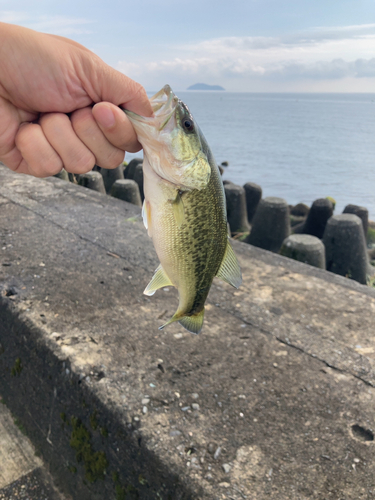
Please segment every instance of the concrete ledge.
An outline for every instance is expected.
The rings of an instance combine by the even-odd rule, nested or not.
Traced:
[[[364,499],[375,497],[374,472],[375,391],[373,326],[375,309],[375,291],[354,282],[244,244],[234,245],[243,269],[244,284],[237,292],[217,280],[209,296],[203,334],[194,337],[173,324],[161,333],[157,328],[174,310],[178,301],[174,289],[160,290],[152,299],[141,294],[158,263],[153,248],[142,226],[139,208],[57,179],[40,180],[13,174],[0,166],[0,373],[1,393],[10,409],[20,420],[62,489],[74,499],[284,499],[327,498]]]

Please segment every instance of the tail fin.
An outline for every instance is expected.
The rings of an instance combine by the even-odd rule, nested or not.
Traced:
[[[159,328],[161,330],[166,326],[176,321],[177,321],[186,329],[190,332],[195,334],[199,334],[202,329],[204,317],[204,308],[199,312],[190,316],[181,316],[176,313],[170,320]]]

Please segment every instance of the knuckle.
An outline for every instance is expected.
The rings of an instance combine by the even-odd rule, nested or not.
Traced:
[[[47,113],[40,117],[39,122],[43,130],[54,129],[55,127],[59,127],[61,124],[65,123],[69,120],[68,116],[63,113]]]
[[[124,151],[119,150],[115,150],[108,154],[107,156],[103,157],[103,156],[99,159],[97,164],[103,168],[110,169],[112,169],[118,167],[120,163],[124,160],[124,155],[125,157]]]
[[[52,176],[60,172],[63,167],[62,160],[56,155],[51,156],[41,157],[39,161],[29,161],[29,167],[32,172],[34,176],[41,178]]]
[[[35,135],[39,133],[40,128],[39,124],[27,123],[21,126],[16,134],[15,139],[15,143],[18,149],[22,151],[24,149],[33,144]]]
[[[65,165],[66,170],[71,173],[82,174],[92,170],[95,165],[96,161],[95,156],[89,151],[88,151],[78,156],[75,160],[70,161],[69,164]]]
[[[91,108],[83,108],[72,113],[70,117],[71,123],[74,130],[78,135],[82,133],[88,132],[90,133],[95,123],[92,113]]]

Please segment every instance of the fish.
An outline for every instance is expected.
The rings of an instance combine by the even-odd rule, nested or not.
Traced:
[[[159,330],[176,321],[191,333],[198,334],[202,329],[204,317],[204,305],[215,276],[237,288],[241,285],[242,277],[239,264],[228,238],[225,195],[220,173],[208,144],[187,105],[176,96],[168,84],[149,99],[154,113],[151,117],[144,117],[128,110],[124,110],[132,124],[143,148],[144,200],[142,211],[143,222],[151,238],[160,263],[143,294],[151,297],[159,288],[171,286],[178,288],[179,304],[176,312]]]

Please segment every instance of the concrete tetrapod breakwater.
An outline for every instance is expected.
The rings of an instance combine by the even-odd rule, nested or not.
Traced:
[[[306,234],[292,234],[285,239],[281,247],[280,252],[281,255],[291,258],[322,269],[326,269],[325,250],[324,245],[320,239],[314,236]]]
[[[287,203],[284,199],[276,197],[268,197],[261,200],[255,213],[251,232],[245,241],[258,247],[275,252],[279,251],[283,242],[290,234],[289,208]]]
[[[323,240],[326,249],[327,269],[340,275],[349,277],[363,284],[366,284],[368,268],[368,257],[362,222],[360,218],[353,214],[346,213],[333,216],[329,219],[324,233]]]
[[[86,188],[105,194],[106,192],[105,186],[103,180],[102,174],[96,171],[91,171],[80,175],[78,180],[78,184]],[[65,175],[62,180],[66,180]],[[63,172],[67,173],[63,169],[62,173]]]
[[[138,185],[134,180],[128,179],[121,179],[123,180],[118,180],[112,185],[111,192],[111,196],[133,204],[138,206],[142,206],[142,202]]]
[[[141,294],[158,263],[151,243],[142,224],[139,208],[118,200],[54,178],[46,180],[17,175],[0,166],[0,394],[38,450],[60,487],[74,500],[130,499],[195,500],[247,499],[295,500],[305,498],[370,498],[374,495],[375,359],[373,332],[375,290],[324,271],[233,240],[245,279],[239,291],[216,279],[207,300],[205,324],[201,335],[193,336],[175,324],[159,332],[158,327],[176,309],[177,297],[172,286],[160,290],[151,298]]]
[[[122,164],[117,167],[113,169],[108,169],[102,168],[101,167],[100,172],[103,177],[106,193],[110,193],[113,185],[117,180],[121,180],[124,179],[124,165],[122,165]]]

